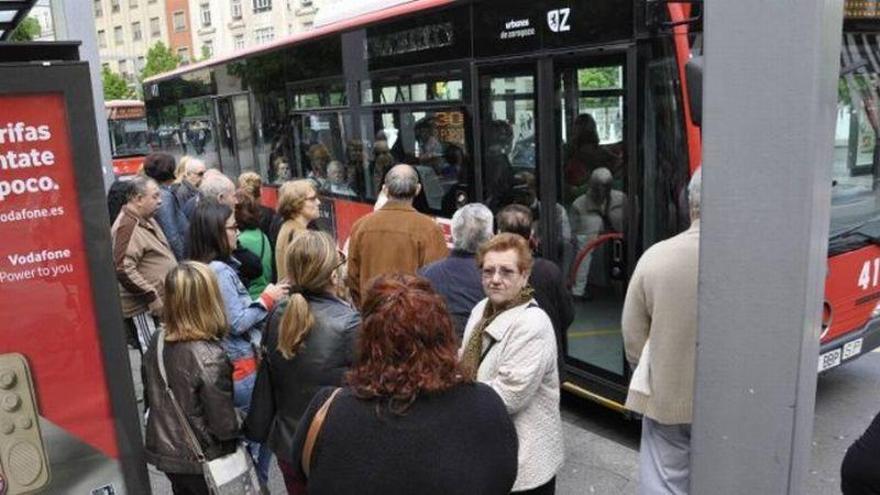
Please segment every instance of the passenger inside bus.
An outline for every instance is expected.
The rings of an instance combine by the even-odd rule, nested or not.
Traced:
[[[570,265],[574,250],[572,242],[572,232],[567,213],[562,205],[557,203],[552,213],[556,231],[558,236],[555,242],[548,237],[540,221],[543,208],[538,196],[537,181],[534,173],[527,171],[521,171],[514,174],[511,190],[510,202],[522,205],[530,209],[535,226],[535,239],[538,244],[535,249],[536,254],[546,257],[551,257],[551,251],[555,258],[561,260],[561,266],[565,271]]]
[[[346,178],[346,171],[343,166],[339,161],[334,160],[329,163],[327,167],[327,178],[324,182],[322,192],[349,197],[354,197],[358,195],[350,186]]]
[[[484,181],[488,186],[487,203],[494,213],[507,204],[512,202],[511,194],[513,183],[513,168],[509,156],[513,139],[513,130],[510,124],[503,120],[495,120],[490,123],[486,137],[487,145]]]
[[[353,139],[348,141],[346,149],[347,161],[344,171],[344,181],[351,194],[345,194],[351,196],[364,197],[366,189],[365,178],[365,168],[367,160],[367,155],[365,149],[365,145],[363,141]]]
[[[613,175],[607,168],[602,167],[594,170],[591,174],[586,192],[575,199],[571,207],[571,217],[572,231],[577,242],[577,253],[583,250],[601,234],[610,232],[623,233],[626,216],[626,194],[621,191],[613,189]],[[576,273],[572,293],[575,297],[588,298],[587,283],[591,275],[596,285],[608,286],[607,245],[598,245],[584,256],[576,268]],[[596,265],[596,271],[591,271],[592,265]]]
[[[585,192],[591,172],[598,168],[603,167],[613,172],[621,169],[621,161],[619,157],[600,144],[599,136],[595,120],[589,113],[581,113],[575,120],[572,127],[572,136],[565,149],[565,167],[564,171],[566,182],[569,187],[567,198],[576,198]]]
[[[308,159],[308,163],[310,168],[306,173],[307,178],[315,180],[319,185],[323,185],[326,178],[326,172],[327,166],[333,159],[327,147],[323,143],[318,143],[310,146],[307,153]]]

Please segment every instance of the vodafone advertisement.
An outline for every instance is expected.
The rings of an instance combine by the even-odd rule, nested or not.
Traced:
[[[129,374],[129,369],[105,369],[96,317],[96,304],[118,304],[116,293],[107,295],[106,301],[94,296],[86,250],[84,221],[93,221],[81,218],[73,155],[75,151],[63,93],[43,94],[0,95],[0,285],[0,495],[36,492],[110,495],[126,492],[119,461],[117,430],[107,384],[107,374]]]

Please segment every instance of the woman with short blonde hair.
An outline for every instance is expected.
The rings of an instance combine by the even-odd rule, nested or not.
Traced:
[[[278,208],[278,213],[284,220],[278,233],[275,248],[276,272],[279,279],[283,279],[287,273],[285,253],[293,233],[299,231],[307,229],[309,223],[320,216],[319,207],[321,203],[313,181],[306,179],[285,182],[279,189]]]
[[[294,233],[286,252],[287,272],[281,275],[297,282],[291,288],[291,295],[270,317],[263,343],[266,350],[266,358],[259,372],[246,428],[246,435],[254,441],[263,442],[271,448],[278,458],[280,468],[290,494],[304,493],[301,479],[297,474],[291,458],[292,439],[302,415],[315,394],[322,386],[341,386],[343,377],[352,364],[355,338],[360,322],[360,316],[356,310],[336,295],[339,282],[338,270],[345,260],[337,250],[335,242],[329,235],[316,231],[305,230]]]
[[[262,179],[259,174],[252,172],[244,172],[238,176],[238,187],[258,201],[261,195]]]
[[[146,460],[167,475],[174,493],[209,493],[203,476],[201,461],[189,441],[185,421],[193,432],[207,460],[212,460],[235,451],[240,431],[238,417],[234,407],[233,394],[232,366],[221,343],[227,327],[218,281],[210,267],[199,262],[185,261],[170,271],[165,279],[164,331],[156,333],[144,359],[145,385],[150,407],[145,433]],[[164,363],[167,383],[159,369],[159,358]],[[164,337],[162,355],[158,353],[159,339]],[[182,411],[177,411],[169,390]]]

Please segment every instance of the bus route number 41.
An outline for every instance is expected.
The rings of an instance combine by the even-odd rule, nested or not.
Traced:
[[[858,280],[858,286],[863,290],[867,290],[876,287],[880,284],[880,258],[876,258],[872,260],[865,261],[861,270]]]

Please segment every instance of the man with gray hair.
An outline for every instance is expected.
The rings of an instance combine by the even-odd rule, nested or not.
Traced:
[[[201,160],[197,158],[189,156],[183,156],[180,160],[184,168],[184,173],[182,179],[173,187],[173,191],[180,205],[184,205],[193,197],[199,194],[199,187],[207,170],[205,163]]]
[[[416,171],[410,165],[400,164],[391,168],[387,173],[383,190],[388,200],[380,209],[358,220],[352,227],[349,244],[348,270],[347,283],[353,300],[359,307],[362,296],[372,278],[379,275],[396,272],[415,274],[418,269],[434,261],[446,257],[448,253],[442,229],[433,219],[416,211],[411,204],[421,188]]]
[[[232,180],[216,169],[210,169],[205,171],[199,189],[199,193],[188,201],[184,207],[184,212],[189,219],[194,211],[199,202],[204,199],[213,200],[221,204],[224,204],[234,209],[237,202],[235,198],[235,185]]]
[[[642,414],[642,430],[640,454],[640,494],[687,494],[689,489],[690,467],[690,448],[697,327],[697,298],[701,169],[694,173],[688,188],[691,224],[688,230],[652,246],[643,254],[634,271],[627,291],[622,318],[622,329],[627,359],[635,370],[626,401],[626,408]]]
[[[455,212],[452,218],[452,233],[453,249],[447,258],[430,264],[419,270],[419,274],[429,280],[435,291],[445,299],[459,338],[463,335],[468,318],[475,305],[485,297],[481,282],[481,276],[475,258],[478,247],[493,236],[493,215],[489,208],[479,203],[471,203],[464,206]]]

